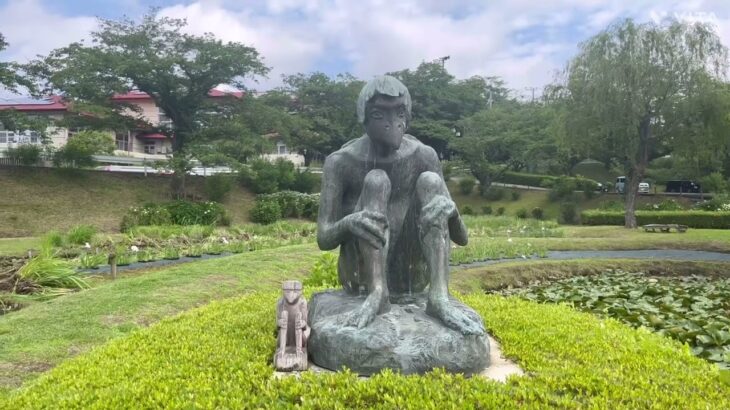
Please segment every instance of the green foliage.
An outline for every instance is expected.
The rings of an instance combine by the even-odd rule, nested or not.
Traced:
[[[521,219],[525,219],[528,217],[528,213],[527,209],[523,208],[521,208],[517,210],[515,214],[517,218]]]
[[[465,177],[460,180],[458,184],[460,191],[462,195],[470,195],[472,192],[476,182],[473,178],[467,177]]]
[[[250,212],[250,218],[252,222],[266,225],[273,223],[282,218],[282,211],[277,201],[271,200],[258,200]]]
[[[726,193],[730,191],[730,181],[726,179],[722,173],[718,172],[714,172],[706,176],[701,179],[701,185],[704,192],[710,192],[718,194],[722,193]]]
[[[55,166],[76,167],[90,167],[96,164],[91,156],[101,154],[111,155],[115,148],[115,143],[113,135],[109,132],[97,131],[82,131],[73,135],[64,146],[57,150],[54,155],[53,160]]]
[[[564,232],[555,221],[542,221],[534,219],[528,219],[524,220],[513,217],[501,216],[486,217],[480,216],[465,216],[463,219],[468,229],[471,238],[480,237],[522,237],[527,238],[564,237]]]
[[[726,195],[716,195],[712,199],[701,202],[695,205],[695,209],[707,211],[730,212],[730,196]]]
[[[613,272],[600,275],[587,277],[583,276],[566,279],[551,283],[537,283],[526,288],[506,290],[502,294],[516,294],[527,299],[540,302],[561,303],[566,302],[581,310],[611,317],[635,327],[645,327],[660,334],[690,345],[693,354],[730,370],[730,325],[730,280],[695,276],[672,278],[647,276],[643,274]]]
[[[496,210],[495,214],[498,216],[501,216],[505,214],[505,208],[503,207],[498,207]]]
[[[303,193],[310,193],[315,191],[320,183],[320,177],[314,174],[307,169],[307,170],[302,171],[295,173],[295,177],[293,182],[291,186],[291,190]]]
[[[233,186],[233,182],[230,176],[219,173],[206,178],[205,181],[204,187],[207,198],[211,201],[218,202],[223,202],[230,192]]]
[[[335,288],[339,286],[338,267],[338,256],[336,253],[328,252],[322,252],[314,264],[311,273],[304,280],[302,285],[306,286],[316,287]]]
[[[657,211],[680,211],[684,209],[682,205],[672,199],[665,199],[660,202],[652,204],[645,204],[643,208],[644,210]]]
[[[531,210],[531,214],[532,218],[540,220],[543,219],[544,215],[544,212],[542,208],[540,207],[535,207]]]
[[[307,193],[313,191],[318,181],[316,176],[307,171],[297,171],[291,161],[279,158],[274,162],[259,159],[252,161],[248,167],[242,167],[239,171],[239,182],[253,191],[258,194],[269,194],[285,190],[293,190]]]
[[[578,184],[576,180],[572,178],[566,177],[559,177],[561,178],[554,179],[552,188],[548,195],[548,199],[552,202],[557,202],[564,199],[569,199],[573,197],[575,192],[578,188]]]
[[[521,195],[521,192],[516,190],[512,190],[511,193],[510,197],[512,201],[516,201],[520,199]]]
[[[164,249],[163,254],[163,259],[170,260],[175,260],[180,258],[180,254],[178,249],[173,246],[169,246]]]
[[[485,215],[491,215],[493,212],[493,210],[491,206],[483,206],[482,209],[482,214]]]
[[[94,236],[97,232],[97,230],[94,226],[86,225],[79,225],[70,229],[66,235],[68,242],[73,244],[82,245],[88,242],[91,242]]]
[[[468,205],[464,205],[466,206],[463,206],[460,212],[460,214],[465,215],[474,215],[475,213],[473,209]]]
[[[560,204],[560,211],[559,209],[561,220],[562,222],[568,224],[572,224],[577,222],[576,219],[578,215],[577,212],[577,205],[572,202],[564,202]]]
[[[95,269],[102,265],[106,264],[108,261],[107,255],[87,252],[83,252],[79,257],[79,267],[85,269]]]
[[[542,245],[524,241],[517,241],[510,238],[498,238],[500,239],[481,240],[471,241],[466,247],[457,247],[451,250],[450,261],[451,264],[461,264],[470,263],[478,261],[521,258],[524,259],[532,257],[545,257],[547,252],[546,247]]]
[[[685,225],[691,228],[720,229],[730,229],[730,211],[721,211],[717,212],[703,211],[646,211],[638,210],[636,216],[638,225],[653,224],[678,224]],[[624,213],[615,211],[588,210],[581,212],[581,223],[587,225],[624,225]]]
[[[230,221],[225,210],[221,204],[214,202],[192,202],[179,200],[163,204],[146,204],[141,207],[131,207],[123,217],[121,227],[122,231],[126,232],[136,226],[155,225],[227,225]]]
[[[505,189],[491,186],[484,190],[480,190],[481,196],[489,201],[498,201],[502,199],[505,195],[506,191]]]
[[[40,160],[43,150],[41,146],[34,144],[22,144],[15,147],[8,147],[5,151],[4,155],[9,158],[18,161],[21,165],[28,166],[36,165]]]
[[[89,287],[88,283],[83,279],[77,275],[70,262],[56,258],[47,253],[43,253],[32,258],[22,266],[18,272],[19,277],[30,281],[44,287],[75,289],[85,289]]]
[[[400,375],[386,370],[364,381],[348,371],[326,374],[305,373],[298,377],[276,378],[270,362],[275,346],[273,315],[275,303],[281,292],[268,292],[210,304],[143,329],[65,362],[7,398],[3,407],[17,409],[53,407],[81,408],[184,407],[229,407],[254,408],[310,406],[316,408],[371,408],[428,408],[435,403],[444,408],[467,408],[476,407],[510,409],[527,408],[726,408],[730,406],[730,388],[722,383],[717,369],[694,357],[676,342],[645,331],[632,329],[612,320],[601,320],[565,306],[538,304],[514,298],[479,295],[468,296],[463,299],[480,314],[501,344],[505,355],[518,361],[530,376],[513,378],[504,384],[473,377],[450,374],[440,370],[423,375]]]
[[[519,172],[505,171],[499,179],[500,182],[518,185],[522,185],[549,188],[553,188],[558,183],[562,181],[563,184],[573,186],[575,190],[589,190],[594,191],[597,187],[597,182],[591,179],[580,177],[558,176],[525,173]]]
[[[42,241],[43,247],[49,248],[61,248],[64,244],[64,239],[62,234],[57,231],[53,230],[48,232],[43,236]]]

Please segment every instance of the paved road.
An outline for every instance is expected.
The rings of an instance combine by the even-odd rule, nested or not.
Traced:
[[[711,252],[690,250],[618,250],[616,251],[549,251],[546,258],[529,258],[529,259],[552,260],[597,259],[630,259],[653,260],[705,261],[720,262],[730,262],[730,253]],[[505,259],[480,261],[454,266],[453,269],[462,269],[523,260],[515,257],[515,259]]]

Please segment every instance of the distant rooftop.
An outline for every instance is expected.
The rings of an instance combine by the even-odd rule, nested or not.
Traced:
[[[45,98],[39,99],[35,99],[31,97],[23,96],[4,98],[0,98],[0,110],[7,109],[14,109],[20,111],[67,111],[67,106],[63,101],[63,97],[55,95]]]

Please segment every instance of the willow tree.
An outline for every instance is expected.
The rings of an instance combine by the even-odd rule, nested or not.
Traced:
[[[201,36],[185,33],[185,20],[162,17],[154,10],[137,21],[126,18],[118,21],[100,19],[100,29],[91,33],[91,44],[78,42],[53,51],[46,57],[28,66],[28,70],[43,84],[42,93],[62,93],[73,105],[74,109],[85,114],[74,118],[81,120],[86,119],[98,128],[116,129],[122,127],[143,125],[148,128],[154,124],[146,124],[139,108],[132,104],[123,104],[110,98],[115,94],[138,90],[146,93],[172,122],[172,128],[163,127],[157,131],[173,136],[173,165],[176,175],[174,189],[179,194],[184,188],[184,177],[192,153],[187,148],[199,138],[201,118],[211,111],[208,95],[211,89],[221,84],[243,87],[242,81],[248,77],[265,74],[268,70],[263,64],[256,49],[237,42],[223,42],[209,33]]]
[[[715,82],[706,80],[724,78],[727,65],[727,51],[712,27],[704,23],[690,23],[671,20],[660,23],[637,24],[630,19],[615,24],[580,45],[580,51],[568,64],[565,70],[561,87],[565,103],[564,129],[567,143],[584,154],[601,150],[611,154],[622,165],[627,176],[625,227],[636,228],[635,208],[639,182],[644,178],[648,162],[655,157],[671,152],[673,145],[682,140],[691,139],[698,143],[705,135],[691,132],[697,127],[687,127],[687,123],[702,117],[698,112],[708,108],[702,104],[692,104]]]

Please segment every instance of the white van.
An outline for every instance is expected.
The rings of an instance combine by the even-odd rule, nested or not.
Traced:
[[[624,176],[618,176],[616,180],[615,188],[615,192],[621,194],[625,193],[626,181],[626,177]]]
[[[650,192],[650,184],[646,182],[640,182],[638,188],[638,193],[641,194],[649,194]]]

